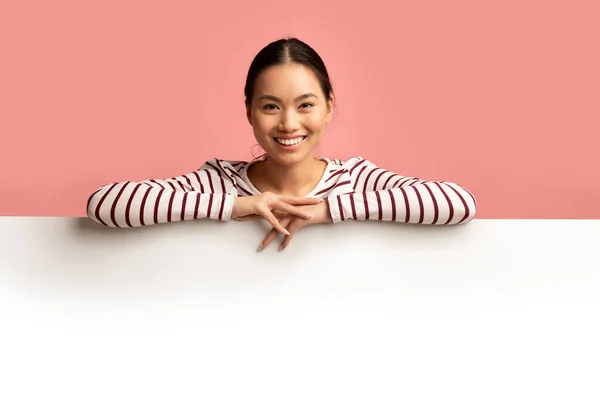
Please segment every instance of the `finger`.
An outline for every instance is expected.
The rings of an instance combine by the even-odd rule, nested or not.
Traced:
[[[293,220],[287,227],[287,228],[290,233],[290,235],[285,237],[278,251],[280,252],[286,249],[291,241],[293,236],[299,228],[298,224],[298,220]]]
[[[278,196],[278,200],[279,200],[291,205],[310,205],[322,203],[323,199],[313,198],[309,198],[297,196]]]
[[[278,231],[287,236],[289,233],[281,224],[275,217],[268,208],[264,207],[266,208],[260,210],[262,216]]]
[[[264,217],[260,215],[252,214],[248,215],[235,218],[235,220],[241,221],[256,220],[260,219],[264,219]]]
[[[268,234],[258,247],[258,251],[261,251],[267,247],[273,239],[277,236],[279,232],[274,228],[268,233]]]
[[[281,221],[284,217],[288,216],[289,214],[285,212],[277,210],[272,210],[272,212],[277,219]]]
[[[262,220],[266,219],[261,215],[253,214],[248,214],[248,215],[237,217],[233,219],[240,221],[258,220]],[[280,211],[272,210],[272,211],[273,215],[279,220],[280,220],[289,214]]]
[[[275,210],[299,217],[303,219],[308,219],[313,218],[311,214],[303,211],[291,205],[287,204],[283,202],[278,202],[273,206]]]
[[[277,230],[273,228],[265,238],[259,247],[259,251],[263,250],[265,248],[276,238],[278,234]],[[279,222],[283,225],[281,226],[287,227],[290,221],[290,217]]]

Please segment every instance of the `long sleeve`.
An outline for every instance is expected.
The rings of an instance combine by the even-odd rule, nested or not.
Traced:
[[[98,223],[109,227],[128,228],[170,222],[204,218],[219,220],[230,220],[235,194],[234,188],[235,184],[221,169],[220,161],[215,159],[207,163],[196,171],[183,175],[166,179],[153,179],[136,182],[128,181],[116,182],[102,186],[89,197],[87,204],[87,214],[89,218]]]
[[[470,192],[456,183],[444,181],[428,181],[413,177],[402,176],[378,167],[364,159],[356,158],[354,163],[346,169],[350,175],[349,184],[353,185],[352,191],[328,197],[328,201],[332,222],[337,223],[348,219],[363,220],[370,219],[375,220],[422,224],[448,224],[453,225],[466,223],[473,219],[476,213],[476,200]]]

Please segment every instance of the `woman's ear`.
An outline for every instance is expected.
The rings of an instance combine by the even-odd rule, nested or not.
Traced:
[[[333,115],[335,100],[333,93],[330,93],[330,96],[327,102],[327,107],[326,120],[327,124],[331,119]]]
[[[251,110],[251,106],[248,104],[246,104],[246,116],[248,121],[251,126],[252,124],[252,119]]]

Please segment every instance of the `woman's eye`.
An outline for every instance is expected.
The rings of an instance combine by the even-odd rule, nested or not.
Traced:
[[[278,106],[274,104],[268,104],[263,106],[263,109],[268,110],[274,110],[278,109]],[[315,106],[311,103],[304,103],[299,107],[304,108],[309,108]]]

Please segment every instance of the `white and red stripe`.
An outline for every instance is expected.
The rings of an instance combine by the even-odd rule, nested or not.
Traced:
[[[356,157],[346,161],[325,159],[329,164],[321,181],[309,196],[327,199],[332,222],[337,223],[349,219],[386,221],[421,224],[459,224],[467,222],[474,218],[476,210],[476,200],[470,192],[453,182],[424,180],[414,177],[402,176],[377,166],[362,158]],[[195,219],[208,218],[225,221],[231,219],[234,197],[257,195],[257,191],[247,177],[248,162],[211,159],[197,170],[181,176],[164,179],[152,179],[139,182],[126,181],[107,184],[93,193],[88,200],[87,213],[91,219],[106,226],[124,228]]]

